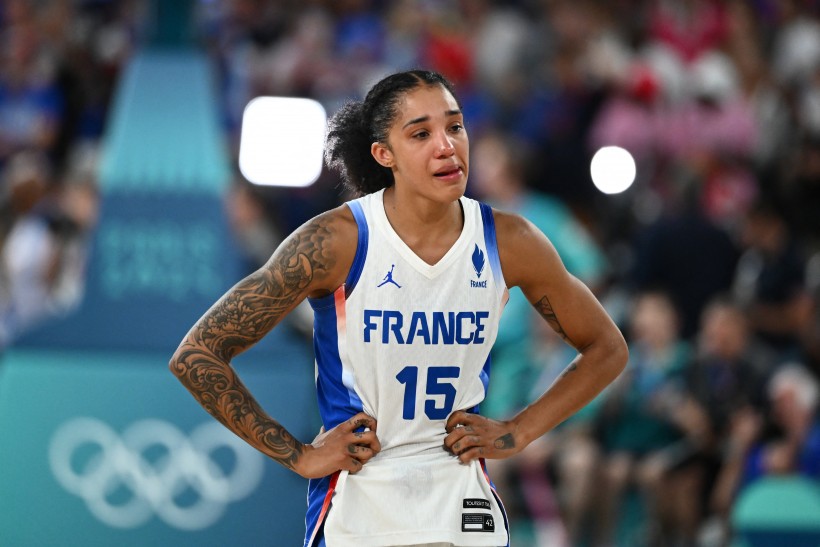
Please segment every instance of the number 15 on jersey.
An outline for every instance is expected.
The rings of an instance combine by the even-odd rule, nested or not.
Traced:
[[[426,369],[425,393],[428,397],[424,403],[424,413],[430,420],[442,420],[447,418],[452,411],[455,401],[456,389],[451,381],[458,378],[460,373],[460,368],[453,366],[432,366]],[[402,417],[406,420],[414,420],[416,413],[416,399],[419,377],[419,366],[406,366],[396,375],[396,379],[405,386]],[[443,396],[443,400],[431,398],[429,396]]]

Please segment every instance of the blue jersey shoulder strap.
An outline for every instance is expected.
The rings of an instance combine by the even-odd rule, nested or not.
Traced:
[[[345,296],[349,297],[356,285],[361,275],[367,254],[368,248],[368,237],[369,233],[367,221],[361,203],[361,199],[346,202],[352,212],[358,228],[358,237],[356,253],[345,283]]]
[[[485,244],[486,244],[490,265],[493,273],[493,277],[499,282],[503,281],[503,276],[500,263],[494,219],[492,208],[488,205],[484,203],[479,203],[483,225]]]

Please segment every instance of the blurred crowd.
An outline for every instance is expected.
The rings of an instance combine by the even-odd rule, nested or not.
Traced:
[[[227,150],[236,160],[243,108],[258,95],[303,96],[319,100],[330,113],[390,71],[420,67],[440,71],[456,84],[472,145],[469,195],[528,217],[550,237],[569,269],[594,291],[625,333],[632,353],[626,372],[587,408],[511,461],[495,463],[491,471],[505,494],[512,524],[528,530],[534,545],[725,545],[731,539],[731,507],[747,486],[764,476],[790,474],[820,480],[820,2],[814,0],[203,0],[193,3],[194,43],[213,59]],[[94,165],[117,75],[142,38],[149,1],[5,1],[0,16],[0,283],[0,347],[34,319],[67,307],[81,298],[84,254],[96,217],[97,195]],[[575,353],[550,332],[518,291],[512,293],[493,355],[493,378],[483,412],[500,419],[512,415],[551,383]],[[227,214],[250,271],[265,261],[282,237],[311,216],[348,198],[334,174],[326,172],[307,189],[262,188],[246,183],[237,171],[226,201]],[[590,158],[601,146],[623,146],[636,159],[637,177],[632,187],[618,196],[599,193],[589,175]]]
[[[0,351],[41,320],[71,310],[82,299],[88,243],[98,216],[97,160],[110,102],[121,70],[137,44],[142,17],[139,1],[2,0],[0,10]]]

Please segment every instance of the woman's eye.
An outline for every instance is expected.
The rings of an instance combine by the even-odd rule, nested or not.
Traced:
[[[450,128],[452,132],[457,132],[455,133],[462,131],[464,128],[462,124],[459,123],[452,125],[451,128]]]
[[[426,138],[429,134],[429,133],[425,131],[421,131],[419,132],[414,134],[413,137],[416,138],[421,139]]]

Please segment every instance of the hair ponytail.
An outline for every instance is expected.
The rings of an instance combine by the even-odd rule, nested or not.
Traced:
[[[376,141],[369,128],[369,122],[364,103],[359,101],[348,101],[329,120],[325,146],[325,160],[328,167],[339,172],[345,185],[353,192],[362,195],[374,192],[393,185],[392,171],[378,164],[370,152],[372,143]]]

